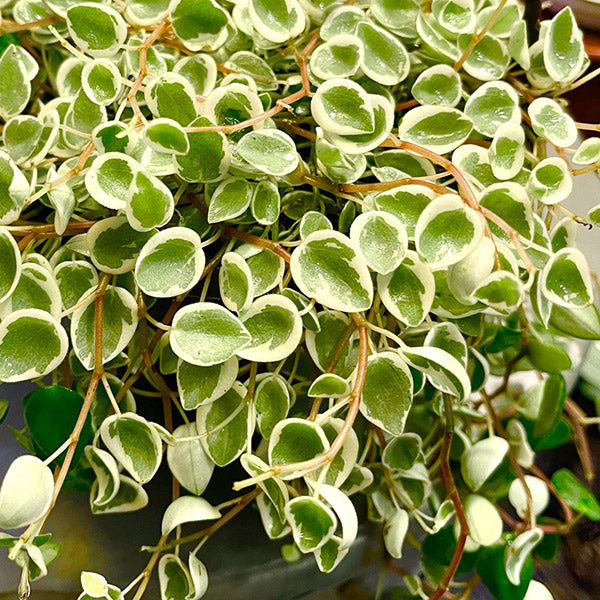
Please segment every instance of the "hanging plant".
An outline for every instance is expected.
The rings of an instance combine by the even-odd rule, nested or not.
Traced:
[[[28,596],[29,582],[46,575],[61,546],[44,528],[63,486],[75,481],[87,489],[93,515],[136,511],[149,503],[145,486],[162,466],[173,474],[173,496],[149,552],[148,568],[131,582],[110,582],[95,572],[81,573],[81,598],[141,599],[155,570],[163,600],[195,600],[205,595],[209,576],[201,558],[213,533],[248,506],[256,503],[268,539],[281,540],[283,556],[312,555],[321,572],[330,573],[344,558],[358,533],[357,497],[366,496],[369,518],[381,524],[389,569],[404,573],[404,598],[468,597],[481,581],[497,600],[548,600],[552,594],[533,577],[535,559],[547,536],[567,533],[581,516],[600,521],[600,505],[584,483],[568,469],[546,474],[536,465],[536,451],[575,441],[588,482],[594,475],[584,428],[592,422],[570,398],[562,372],[571,368],[575,340],[600,339],[600,316],[594,304],[595,285],[584,255],[576,246],[578,226],[599,224],[600,204],[581,217],[563,207],[575,176],[600,169],[599,138],[578,142],[578,129],[599,130],[597,125],[574,122],[563,96],[592,77],[580,32],[569,7],[537,27],[516,0],[463,0],[343,2],[339,0],[165,0],[97,3],[50,0],[2,2],[0,201],[0,381],[39,384],[23,401],[26,429],[17,435],[28,451],[9,465],[0,492],[0,541],[22,572],[20,597]],[[203,499],[206,488],[233,462],[247,473],[217,507]],[[402,556],[409,528],[420,531],[421,565],[413,572],[403,572]],[[563,515],[558,520],[545,514],[551,496],[557,498]],[[150,416],[147,406],[154,397],[162,399],[163,419]]]

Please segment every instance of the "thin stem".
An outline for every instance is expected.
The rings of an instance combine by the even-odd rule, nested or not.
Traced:
[[[239,490],[249,486],[260,480],[264,480],[282,473],[303,472],[308,472],[332,461],[344,444],[358,414],[362,395],[362,389],[365,381],[368,358],[368,331],[364,319],[356,314],[352,314],[358,329],[360,343],[358,364],[353,389],[349,397],[349,409],[343,424],[329,449],[311,459],[296,463],[275,465],[259,476],[234,483],[234,489]]]
[[[441,472],[443,481],[448,492],[456,512],[460,527],[460,532],[455,551],[448,567],[443,577],[435,591],[430,595],[429,600],[439,600],[443,598],[457,570],[464,552],[465,545],[469,530],[468,524],[466,518],[450,467],[450,453],[452,441],[454,433],[454,420],[451,397],[446,394],[443,395],[444,403],[445,429],[444,440],[441,455]]]
[[[585,423],[586,415],[581,409],[571,398],[567,398],[564,405],[564,409],[572,423],[574,431],[575,445],[580,458],[586,480],[590,482],[594,479],[595,475],[592,454],[590,448],[588,439],[585,430]]]

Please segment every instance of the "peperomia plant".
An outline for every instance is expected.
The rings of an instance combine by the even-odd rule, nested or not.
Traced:
[[[599,128],[572,120],[562,95],[592,78],[581,35],[569,7],[539,24],[514,0],[370,0],[143,0],[91,3],[72,0],[3,0],[0,113],[4,123],[0,156],[0,381],[38,383],[23,403],[26,428],[16,434],[28,451],[9,466],[0,491],[0,528],[21,532],[0,534],[0,543],[22,571],[21,598],[60,550],[43,528],[64,484],[87,489],[92,514],[137,511],[149,502],[144,486],[165,462],[175,482],[146,570],[122,590],[95,572],[82,573],[80,600],[142,598],[155,566],[163,600],[198,600],[207,590],[208,574],[201,560],[206,540],[246,506],[256,503],[267,537],[283,541],[283,556],[312,555],[322,572],[334,570],[358,535],[357,498],[366,497],[368,518],[382,524],[388,568],[404,575],[404,598],[467,598],[481,581],[498,600],[548,600],[551,592],[532,577],[535,557],[550,557],[555,535],[567,533],[581,517],[600,521],[600,505],[581,480],[565,468],[547,476],[536,464],[536,452],[575,440],[588,481],[594,474],[584,428],[592,422],[569,396],[563,372],[575,367],[577,340],[600,339],[600,316],[594,305],[594,281],[576,241],[578,224],[600,223],[600,204],[583,219],[563,207],[575,176],[600,168],[600,138],[578,142],[578,130]],[[247,474],[218,507],[201,497],[224,466],[238,462]],[[407,540],[421,548],[419,569],[405,572],[401,558]],[[149,417],[154,398],[162,400],[163,418]],[[181,524],[210,522],[182,537]],[[563,513],[544,514],[553,495]],[[198,544],[180,555],[180,545]]]

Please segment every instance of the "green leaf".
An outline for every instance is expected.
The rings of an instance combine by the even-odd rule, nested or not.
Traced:
[[[228,21],[228,13],[212,0],[177,0],[169,5],[171,16],[171,25],[175,34],[189,50],[195,52],[207,49],[216,50],[225,42],[229,34],[227,27]]]
[[[46,376],[61,364],[67,354],[68,346],[68,338],[66,332],[60,323],[50,314],[38,309],[26,309],[13,312],[9,315],[4,317],[0,325],[0,381],[8,383],[28,380]]]
[[[213,193],[211,197],[208,213],[208,223],[217,223],[233,219],[243,214],[248,208],[252,199],[253,189],[252,183],[244,179],[230,177],[222,182]]]
[[[273,430],[278,422],[286,418],[294,396],[291,389],[284,378],[277,374],[266,373],[257,378],[257,383],[254,398],[254,404],[256,412],[258,428],[262,436],[266,439],[270,438]]]
[[[557,493],[570,507],[594,521],[600,521],[600,504],[591,491],[587,489],[575,475],[567,469],[563,468],[555,472],[552,476],[551,481]]]
[[[584,255],[578,250],[574,248],[563,248],[554,254],[543,269],[540,282],[542,291],[548,300],[554,304],[567,308],[581,308],[591,305],[593,301],[593,285],[587,262]]]
[[[327,178],[336,183],[351,183],[359,179],[366,169],[366,158],[362,154],[352,155],[343,152],[335,145],[324,139],[324,131],[319,127],[316,128],[317,138],[315,144],[315,150],[318,168]]]
[[[192,410],[203,404],[207,404],[214,401],[226,393],[234,385],[238,372],[238,359],[234,356],[223,363],[206,367],[194,365],[180,360],[177,367],[177,385],[182,404],[185,410]]]
[[[262,225],[272,225],[278,220],[281,208],[281,201],[278,188],[273,182],[266,180],[260,180],[254,188],[254,192],[251,203],[251,209],[252,215],[257,222]]]
[[[464,110],[466,116],[471,120],[476,131],[487,137],[494,137],[499,127],[508,123],[519,124],[521,119],[518,94],[511,85],[502,81],[496,81],[483,84],[469,97]]]
[[[37,264],[25,262],[22,267],[20,279],[12,294],[0,307],[0,312],[3,316],[22,309],[40,309],[58,318],[61,311],[61,301],[60,292],[56,281],[48,269]]]
[[[218,467],[222,467],[236,460],[244,450],[248,437],[253,434],[255,423],[254,415],[245,400],[247,390],[240,382],[235,382],[232,388],[214,402],[200,406],[197,412],[197,426],[205,451]]]
[[[52,455],[69,437],[74,429],[83,404],[83,398],[78,393],[61,386],[57,385],[35,390],[26,395],[23,401],[23,415],[37,454],[40,458],[45,459]],[[72,458],[72,464],[76,465],[91,434],[91,419],[87,417],[80,434],[80,438]],[[67,450],[54,459],[58,464],[62,464]]]
[[[430,267],[418,258],[416,252],[409,250],[401,265],[392,272],[386,275],[377,275],[377,288],[386,309],[401,322],[413,328],[422,323],[432,306],[435,293],[435,280]]]
[[[337,520],[334,513],[323,502],[309,496],[299,496],[288,502],[285,508],[286,517],[291,526],[294,539],[300,551],[306,553],[315,551],[326,543],[331,537],[335,531]]]
[[[423,71],[417,78],[411,90],[413,96],[421,105],[430,105],[454,107],[459,103],[462,95],[462,84],[458,73],[448,65],[435,65]]]
[[[393,215],[384,211],[369,211],[358,216],[354,221],[350,230],[350,239],[356,244],[370,269],[381,274],[389,273],[397,268],[405,257],[408,247],[408,239],[405,226]]]
[[[155,151],[176,155],[186,155],[190,149],[190,144],[186,133],[181,125],[172,119],[164,118],[158,118],[150,121],[145,127],[144,132],[146,144]]]
[[[472,122],[460,111],[449,107],[424,106],[410,109],[402,118],[399,128],[399,139],[412,143],[417,144],[433,152],[444,154],[453,150],[462,144],[469,136],[473,128]]]
[[[143,247],[136,262],[135,273],[135,279],[142,291],[150,296],[162,298],[177,296],[191,290],[201,278],[205,264],[205,256],[202,248],[200,236],[190,228],[184,227],[172,227],[155,234]]]
[[[367,21],[358,23],[356,34],[365,49],[361,64],[362,71],[370,78],[383,85],[396,85],[405,79],[408,75],[410,68],[409,56],[403,44],[394,36],[384,29]]]
[[[541,371],[551,373],[558,373],[571,368],[572,362],[567,350],[557,341],[549,330],[545,329],[539,324],[534,323],[531,330],[531,335],[528,341],[528,356],[534,367]]]
[[[245,258],[252,275],[252,279],[254,291],[254,297],[260,296],[273,289],[279,285],[282,280],[285,268],[285,263],[283,259],[270,249],[260,249],[259,247],[249,244],[238,247],[235,251]]]
[[[458,327],[453,323],[438,323],[431,328],[425,339],[425,345],[440,348],[455,357],[462,365],[466,367],[468,354],[467,345]]]
[[[221,305],[208,302],[200,302],[185,306],[177,311],[173,320],[170,338],[172,348],[175,354],[187,362],[200,366],[209,366],[225,362],[240,350],[250,343],[251,335],[239,319]]]
[[[323,40],[328,41],[337,35],[346,34],[354,34],[358,23],[366,20],[366,16],[363,10],[357,7],[349,5],[343,5],[330,12],[322,25],[320,33]]]
[[[363,59],[364,53],[363,45],[360,39],[353,35],[345,34],[341,34],[331,38],[328,42],[320,45],[311,53],[310,62],[310,68],[311,72],[321,79],[326,80],[336,78],[346,78],[355,75],[359,68]]]
[[[0,227],[0,263],[2,267],[0,270],[0,302],[2,302],[11,295],[18,283],[21,272],[21,256],[20,251],[14,238],[7,228]]]
[[[577,128],[573,120],[556,101],[549,98],[539,97],[534,100],[528,107],[528,113],[531,119],[531,124],[534,131],[538,136],[548,139],[551,143],[559,147],[564,148],[572,146],[575,142],[577,138]]]
[[[94,224],[87,233],[86,243],[90,250],[90,257],[95,266],[102,271],[113,274],[122,274],[133,270],[139,253],[144,245],[152,236],[152,232],[139,232],[131,228],[125,216],[116,216],[106,218]]]
[[[118,12],[109,6],[92,3],[80,3],[69,8],[66,14],[68,31],[71,37],[79,48],[94,58],[109,57],[115,55],[125,41],[127,33],[126,23]]]
[[[225,64],[226,67],[237,73],[245,74],[251,77],[256,83],[257,90],[262,91],[273,91],[277,89],[276,76],[272,68],[266,61],[256,54],[246,51],[239,51],[231,55]]]
[[[416,433],[404,433],[399,436],[391,439],[385,447],[382,456],[382,462],[385,467],[394,470],[401,470],[405,471],[410,469],[421,455],[422,449],[422,440]]]
[[[92,290],[98,283],[98,275],[96,269],[88,262],[80,260],[62,262],[55,267],[54,274],[61,296],[63,309],[67,310],[75,306],[84,295]]]
[[[4,529],[15,529],[32,523],[42,517],[50,507],[54,489],[54,482],[52,472],[39,458],[23,454],[12,461],[5,475],[0,488],[0,526]]]
[[[183,155],[174,154],[174,162],[179,176],[187,182],[210,182],[222,179],[227,171],[231,160],[229,148],[226,137],[222,132],[191,132],[186,134],[190,149]],[[189,127],[207,127],[215,125],[207,118],[202,116],[192,120]]]
[[[205,97],[214,89],[217,77],[217,66],[215,60],[210,54],[198,53],[180,59],[174,66],[174,72],[181,74],[191,83],[197,95]],[[199,123],[193,123],[192,126],[199,125]]]
[[[345,314],[335,311],[324,311],[317,314],[318,328],[306,330],[306,346],[310,356],[319,369],[324,372],[327,370],[337,346],[351,322],[350,318]],[[353,351],[353,345],[357,334],[353,334],[349,339],[342,350],[334,372],[344,377],[349,376],[354,368],[356,356]]]
[[[527,23],[523,20],[519,20],[514,23],[511,29],[508,44],[508,48],[511,58],[517,62],[526,71],[530,69],[531,65],[531,60],[529,50],[529,43],[527,29]]]
[[[418,252],[430,265],[432,269],[437,269],[457,263],[468,255],[478,245],[484,231],[482,219],[471,209],[465,206],[459,195],[445,194],[433,200],[423,211],[417,222],[415,230],[415,244]]]
[[[161,529],[162,535],[166,536],[177,527],[185,523],[219,519],[221,515],[220,511],[202,498],[191,496],[182,496],[172,501],[163,514]]]
[[[520,581],[518,586],[513,585],[509,580],[506,574],[504,562],[505,547],[501,545],[489,548],[485,548],[479,553],[477,561],[477,572],[481,578],[483,583],[497,600],[524,600],[532,577],[533,569],[532,559],[529,557],[522,568]]]
[[[245,135],[237,146],[237,153],[251,165],[267,175],[278,176],[287,175],[296,169],[299,159],[294,142],[290,136],[276,129],[266,129],[258,131],[252,131]]]
[[[9,408],[9,402],[6,400],[0,400],[0,425],[3,423],[6,418],[8,414]]]
[[[158,469],[162,456],[162,443],[157,431],[153,425],[137,414],[128,412],[110,416],[105,419],[100,428],[100,434],[103,442],[109,450],[138,483],[144,484],[151,480]]]
[[[544,64],[550,77],[560,83],[566,83],[572,81],[582,72],[586,55],[583,40],[583,35],[577,24],[571,7],[567,6],[553,17],[544,38],[544,46],[543,50]]]
[[[338,135],[352,135],[372,133],[375,129],[375,120],[372,103],[368,93],[356,82],[346,79],[332,79],[320,85],[311,102],[311,111],[316,122],[325,130]]]
[[[246,360],[262,362],[273,362],[281,360],[290,355],[297,347],[302,336],[302,321],[295,305],[292,301],[284,296],[276,294],[270,294],[259,298],[245,311],[241,317],[242,324],[251,336],[251,342],[238,351],[238,355]]]
[[[431,7],[432,13],[441,27],[453,34],[467,32],[472,32],[476,23],[476,16],[474,7],[474,3],[467,0],[434,0]]]
[[[0,77],[4,84],[0,90],[0,116],[5,120],[23,112],[29,101],[31,93],[31,86],[26,67],[20,56],[17,46],[10,44],[2,53],[0,57]]]
[[[523,301],[523,287],[519,279],[511,272],[501,270],[493,272],[482,281],[473,292],[473,297],[497,311],[506,314],[511,312],[517,308]]]
[[[248,9],[251,22],[253,26],[261,36],[274,43],[279,44],[297,36],[305,29],[305,14],[297,0],[249,0]]]
[[[405,422],[412,403],[413,385],[412,376],[408,367],[398,353],[388,351],[377,354],[371,355],[368,361],[365,380],[362,393],[361,412],[369,421],[393,435],[397,436],[403,433]]]
[[[343,234],[332,231],[322,230],[309,235],[292,254],[290,266],[293,279],[301,292],[327,307],[347,312],[359,312],[370,308],[373,298],[373,288],[368,269],[355,244]]]
[[[102,348],[102,363],[106,364],[117,356],[130,342],[136,330],[138,322],[138,309],[136,301],[125,288],[108,286],[104,295],[103,341]],[[74,352],[86,370],[92,370],[94,365],[95,347],[95,325],[96,303],[95,298],[91,297],[72,313],[70,334]]]

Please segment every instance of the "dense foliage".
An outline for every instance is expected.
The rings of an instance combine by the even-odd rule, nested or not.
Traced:
[[[578,143],[578,130],[598,127],[573,121],[562,95],[594,76],[570,8],[539,24],[514,0],[370,0],[140,0],[91,3],[72,0],[2,0],[0,203],[0,382],[34,381],[40,386],[24,399],[25,430],[15,434],[29,452],[11,463],[0,490],[0,528],[22,532],[0,534],[0,542],[23,572],[20,595],[28,596],[29,582],[44,575],[61,547],[43,528],[63,484],[87,489],[92,514],[135,511],[149,503],[144,487],[165,461],[176,483],[146,570],[122,591],[95,572],[83,572],[81,600],[141,598],[156,565],[163,600],[198,600],[207,590],[208,575],[201,559],[208,538],[246,506],[256,502],[265,531],[289,560],[310,553],[324,573],[335,569],[358,534],[357,497],[366,496],[369,519],[382,523],[388,568],[404,575],[402,598],[466,598],[481,581],[498,600],[549,600],[551,593],[532,577],[534,559],[551,557],[554,540],[583,516],[600,521],[600,506],[583,482],[568,469],[545,475],[535,464],[536,452],[576,440],[586,479],[594,477],[584,428],[592,422],[570,398],[562,372],[578,366],[579,339],[600,339],[600,317],[594,305],[594,283],[584,256],[576,247],[577,227],[600,221],[600,204],[582,219],[560,205],[571,193],[573,177],[600,167],[600,137]],[[201,497],[223,467],[238,461],[248,475],[219,507]],[[401,556],[407,541],[422,547],[418,571],[404,572]],[[563,511],[559,520],[544,515],[552,495]],[[180,524],[212,522],[182,538]],[[148,406],[162,401],[163,419],[149,418]],[[198,545],[179,554],[178,545],[194,540]]]

